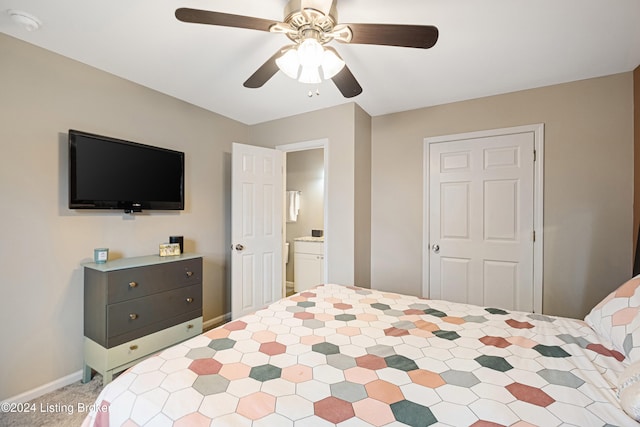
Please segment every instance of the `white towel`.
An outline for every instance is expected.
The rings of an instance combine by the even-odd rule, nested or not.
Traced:
[[[287,207],[286,212],[287,218],[287,222],[296,222],[299,211],[300,202],[299,195],[299,191],[287,191]]]

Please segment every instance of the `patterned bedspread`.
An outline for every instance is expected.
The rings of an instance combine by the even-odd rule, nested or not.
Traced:
[[[161,426],[296,426],[313,427],[344,426],[490,426],[505,425],[574,426],[638,425],[621,410],[616,395],[617,375],[625,368],[624,356],[602,341],[584,321],[431,300],[340,285],[326,285],[288,298],[166,350],[129,369],[105,387],[84,424],[100,426],[140,425]]]

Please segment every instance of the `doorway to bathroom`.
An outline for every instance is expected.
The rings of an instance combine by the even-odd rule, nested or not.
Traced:
[[[285,152],[285,226],[284,235],[285,245],[283,253],[286,290],[287,295],[306,290],[323,283],[326,276],[327,267],[325,261],[325,240],[327,236],[326,221],[327,195],[326,187],[327,151],[325,139],[301,143],[278,146],[277,149]]]

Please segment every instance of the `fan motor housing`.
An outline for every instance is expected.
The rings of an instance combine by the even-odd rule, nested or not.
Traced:
[[[284,21],[295,29],[302,32],[306,29],[312,29],[322,33],[328,33],[332,31],[337,22],[337,13],[336,2],[332,0],[290,0],[285,9],[285,17]]]

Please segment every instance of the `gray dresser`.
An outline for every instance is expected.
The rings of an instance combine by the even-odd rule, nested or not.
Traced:
[[[91,379],[91,369],[101,373],[105,384],[111,381],[114,373],[120,372],[153,353],[201,333],[202,329],[202,256],[193,254],[184,254],[179,256],[163,257],[155,255],[114,260],[103,264],[89,263],[84,265],[84,358],[83,383]]]

